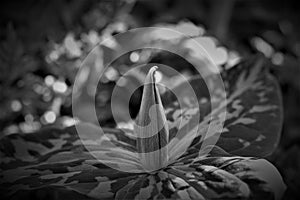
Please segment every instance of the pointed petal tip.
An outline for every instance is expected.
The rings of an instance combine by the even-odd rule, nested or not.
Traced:
[[[149,73],[154,73],[158,68],[158,66],[154,66],[150,68]]]
[[[152,66],[148,72],[148,77],[149,75],[154,82],[155,82],[155,72],[157,71],[158,67],[159,66],[153,66],[153,68]]]

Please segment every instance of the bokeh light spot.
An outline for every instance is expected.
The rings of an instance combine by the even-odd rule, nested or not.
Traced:
[[[60,81],[56,81],[53,85],[53,90],[58,93],[65,93],[67,90],[67,86],[65,82]]]
[[[47,111],[44,115],[45,121],[48,123],[54,123],[56,119],[56,114],[52,111]]]
[[[138,53],[137,52],[133,52],[130,54],[130,58],[131,62],[135,63],[138,62],[140,57]]]
[[[18,112],[19,111],[22,109],[22,105],[21,105],[20,101],[16,100],[13,100],[11,103],[11,108],[14,112]]]
[[[272,56],[272,63],[276,65],[281,65],[283,63],[284,59],[284,57],[282,53],[278,52],[276,53]]]
[[[47,76],[46,76],[44,80],[46,85],[48,86],[52,86],[54,84],[55,80],[53,76],[49,75]]]

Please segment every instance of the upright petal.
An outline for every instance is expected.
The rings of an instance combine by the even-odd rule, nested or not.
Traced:
[[[163,167],[167,165],[168,159],[168,151],[167,147],[169,134],[168,131],[168,127],[166,122],[166,118],[157,86],[156,86],[154,74],[157,68],[156,66],[153,66],[146,77],[144,87],[140,111],[138,115],[136,125],[134,130],[138,138],[137,141],[137,149],[140,156],[141,162],[145,169],[149,171],[154,171]]]

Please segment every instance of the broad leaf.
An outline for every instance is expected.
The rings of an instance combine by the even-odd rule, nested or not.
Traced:
[[[80,123],[77,127],[73,127],[62,130],[53,128],[45,129],[35,133],[23,135],[17,134],[6,136],[0,140],[1,169],[0,174],[0,190],[3,197],[8,198],[32,197],[27,193],[34,194],[47,190],[56,192],[59,199],[65,196],[77,199],[89,198],[100,199],[250,199],[280,199],[285,189],[285,185],[275,167],[265,160],[248,157],[239,157],[240,155],[255,156],[261,156],[271,153],[278,141],[281,124],[281,102],[278,88],[276,82],[264,67],[263,58],[253,58],[223,72],[226,93],[217,83],[218,77],[214,75],[202,79],[196,77],[190,80],[190,84],[195,92],[196,96],[188,95],[185,84],[178,85],[172,92],[177,91],[182,99],[177,99],[169,93],[165,93],[162,99],[165,105],[169,131],[168,166],[151,173],[144,171],[136,150],[137,143],[132,130],[123,130],[106,128],[102,129],[90,124]],[[223,119],[225,119],[224,128],[222,128]],[[220,135],[218,142],[214,144]]]
[[[268,71],[267,64],[264,58],[257,56],[242,62],[228,70],[222,72],[222,76],[227,94],[221,94],[219,85],[215,84],[218,80],[218,75],[212,75],[204,78],[198,77],[191,79],[190,83],[197,95],[199,107],[195,102],[195,100],[185,95],[179,95],[186,98],[185,102],[192,102],[181,107],[177,103],[178,100],[170,92],[163,95],[163,99],[166,103],[166,112],[170,125],[170,136],[173,137],[173,146],[177,148],[181,143],[186,145],[186,140],[191,140],[190,135],[198,135],[192,145],[200,150],[200,147],[205,148],[206,145],[210,145],[210,140],[214,141],[218,139],[217,145],[221,147],[226,151],[232,154],[247,156],[265,156],[273,152],[277,145],[279,140],[282,123],[282,109],[280,91],[276,81]],[[185,83],[176,87],[172,91],[184,93]],[[193,120],[194,113],[199,110],[200,114],[200,121]],[[222,123],[225,124],[222,130]],[[181,123],[182,127],[177,126]]]
[[[224,79],[228,81],[228,94],[230,101],[227,107],[227,118],[224,126],[229,130],[223,133],[218,143],[218,145],[222,147],[226,150],[235,154],[241,155],[260,156],[265,156],[273,152],[273,151],[277,146],[279,141],[283,119],[282,106],[280,89],[276,80],[268,71],[267,67],[268,63],[261,57],[253,57],[255,58],[243,62],[228,71]]]
[[[187,161],[179,160],[168,167],[151,174],[147,173],[132,173],[122,172],[108,167],[97,160],[80,144],[74,128],[64,130],[50,129],[36,133],[24,135],[12,135],[1,139],[1,162],[0,185],[2,197],[6,199],[13,197],[26,199],[25,197],[31,198],[33,194],[38,195],[55,191],[59,199],[65,195],[69,198],[82,199],[86,198],[99,199],[208,199],[247,198],[259,199],[263,198],[280,199],[285,188],[282,180],[277,170],[266,160],[252,158],[234,157],[223,157],[219,150],[213,150],[209,156]],[[95,149],[99,147],[96,144]]]

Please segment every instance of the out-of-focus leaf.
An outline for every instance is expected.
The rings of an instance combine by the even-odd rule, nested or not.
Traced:
[[[241,197],[253,199],[260,199],[264,198],[271,199],[281,199],[282,196],[285,190],[285,186],[281,177],[277,169],[269,162],[263,159],[259,159],[243,157],[207,157],[192,164],[189,166],[199,172],[202,172],[205,177],[203,182],[209,187],[202,187],[207,189],[206,193],[212,196],[206,196],[206,198],[236,198]],[[187,181],[197,183],[196,179],[197,175],[186,167],[183,171]]]

